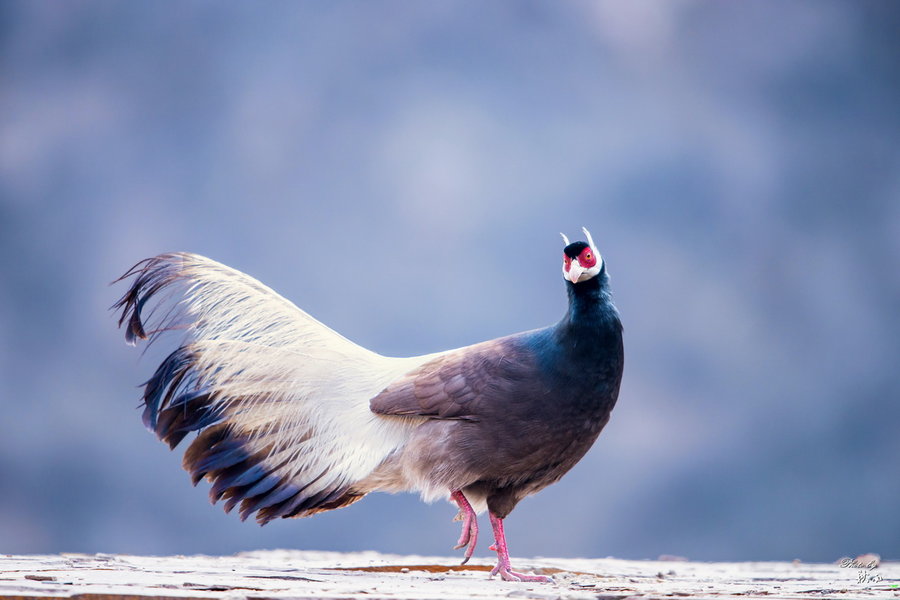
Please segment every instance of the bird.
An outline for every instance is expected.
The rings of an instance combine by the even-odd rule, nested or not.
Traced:
[[[208,258],[193,253],[166,253],[140,261],[116,281],[131,284],[114,306],[129,345],[177,336],[180,342],[143,385],[143,424],[172,450],[193,433],[182,459],[194,485],[206,478],[212,503],[223,502],[226,513],[237,507],[241,521],[253,515],[261,525],[277,518],[305,517],[350,505],[372,492],[417,492],[427,503],[443,498],[456,504],[463,529],[454,549],[464,549],[463,565],[472,557],[478,540],[478,515],[488,511],[498,561],[489,574],[507,581],[553,581],[549,577],[512,570],[503,521],[520,501],[557,481],[585,455],[607,423],[618,398],[624,363],[622,322],[612,298],[606,264],[585,227],[586,241],[570,242],[563,233],[562,271],[569,305],[563,317],[553,325],[450,350],[414,357],[387,357],[356,344],[320,322],[254,278]]]

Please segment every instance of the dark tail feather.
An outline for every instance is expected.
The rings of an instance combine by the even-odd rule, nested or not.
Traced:
[[[185,454],[184,466],[190,473],[195,484],[204,477],[211,481],[210,498],[212,502],[225,501],[224,509],[228,513],[240,503],[240,519],[245,520],[256,511],[256,521],[263,525],[274,518],[301,517],[347,505],[360,499],[364,494],[352,492],[346,487],[335,490],[330,488],[313,494],[304,493],[317,479],[301,486],[296,484],[277,473],[284,463],[273,463],[268,452],[248,453],[245,441],[234,434],[226,424],[216,424],[203,431],[191,444]]]
[[[143,397],[145,408],[142,419],[145,426],[158,435],[160,439],[166,441],[166,430],[158,429],[158,420],[161,408],[177,406],[178,402],[172,402],[174,396],[181,392],[177,399],[183,402],[188,401],[188,396],[201,394],[202,390],[196,389],[197,381],[192,377],[187,377],[196,362],[196,357],[188,346],[182,346],[170,354],[160,365],[152,377],[144,383],[144,393]],[[184,387],[195,387],[189,391]]]
[[[125,332],[126,342],[134,346],[137,339],[148,339],[140,314],[146,303],[162,289],[182,279],[181,271],[184,255],[180,253],[169,253],[140,261],[113,283],[117,283],[134,276],[135,278],[131,286],[126,292],[110,309],[121,312],[118,322],[119,328],[127,321]],[[171,324],[165,324],[160,331],[169,328]]]

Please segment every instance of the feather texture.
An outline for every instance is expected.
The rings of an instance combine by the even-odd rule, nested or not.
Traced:
[[[212,482],[211,501],[225,500],[226,511],[240,503],[242,519],[254,513],[261,524],[277,517],[303,516],[353,503],[368,491],[353,487],[409,438],[410,433],[424,418],[377,416],[369,410],[369,400],[399,376],[433,357],[388,358],[361,347],[328,328],[255,279],[203,256],[178,253],[162,255],[140,262],[122,278],[133,278],[130,288],[114,307],[121,311],[120,325],[125,325],[127,342],[156,337],[164,331],[185,330],[184,343],[165,360],[144,387],[144,424],[174,449],[189,432],[200,432],[184,454],[184,465],[196,483],[204,476]]]

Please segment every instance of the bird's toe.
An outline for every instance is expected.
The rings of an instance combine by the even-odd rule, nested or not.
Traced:
[[[499,574],[504,581],[517,582],[528,582],[553,583],[554,581],[552,577],[540,575],[530,575],[502,568],[495,568],[491,574],[492,577],[495,573]]]

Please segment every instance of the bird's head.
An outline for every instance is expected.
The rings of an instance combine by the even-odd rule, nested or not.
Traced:
[[[563,262],[563,278],[574,284],[586,281],[598,275],[603,267],[602,257],[597,250],[590,234],[586,228],[582,228],[588,242],[579,241],[570,243],[566,235],[561,234],[565,244]]]

